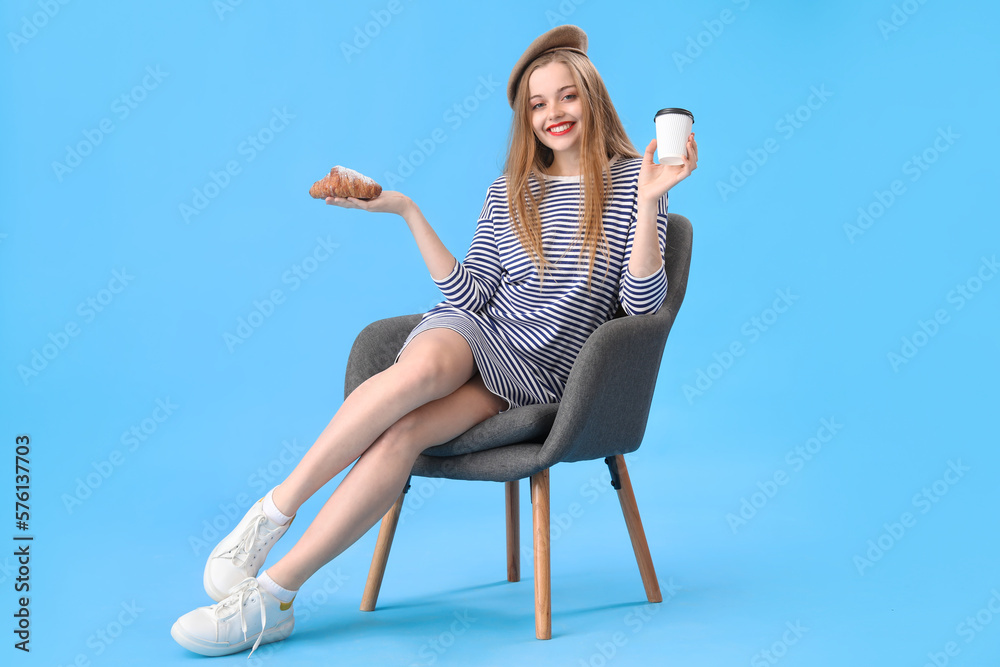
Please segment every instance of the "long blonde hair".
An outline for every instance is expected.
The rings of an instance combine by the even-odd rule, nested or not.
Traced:
[[[541,55],[530,64],[521,77],[516,90],[504,172],[507,183],[507,200],[512,226],[519,241],[542,276],[546,267],[552,264],[543,252],[539,205],[546,195],[545,179],[537,175],[551,166],[555,153],[538,139],[532,128],[528,81],[532,72],[553,62],[562,62],[568,66],[582,103],[581,164],[581,213],[577,236],[580,247],[579,258],[588,253],[588,289],[590,285],[598,247],[607,259],[609,252],[603,225],[603,213],[612,192],[613,183],[608,163],[618,155],[619,159],[641,157],[628,137],[599,74],[588,57],[569,50],[556,50]],[[531,182],[537,182],[540,189],[537,199],[532,191]]]

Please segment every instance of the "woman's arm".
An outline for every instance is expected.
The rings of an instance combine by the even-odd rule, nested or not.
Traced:
[[[622,269],[619,281],[619,300],[622,306],[629,315],[645,314],[655,312],[662,304],[667,292],[667,280],[663,258],[666,246],[667,226],[667,195],[644,207],[638,202],[626,243],[625,264]],[[643,241],[649,242],[640,235],[644,214],[646,217],[647,229],[651,228],[654,236],[652,246],[657,257],[653,271],[639,275],[634,267],[638,264],[649,262],[649,258],[638,255],[636,248],[643,249]],[[645,251],[648,253],[648,244]]]
[[[441,241],[414,201],[410,200],[408,204],[401,214],[410,230],[417,244],[419,250],[429,270],[431,277],[437,282],[449,276],[454,270],[457,260]]]
[[[493,219],[488,195],[478,220],[470,247],[463,261],[454,263],[448,274],[440,279],[435,278],[435,282],[449,303],[459,308],[474,312],[479,311],[492,297],[498,288],[503,270],[495,237]]]
[[[666,277],[663,259],[666,241],[667,207],[668,191],[697,168],[698,154],[697,144],[693,133],[688,136],[685,156],[681,165],[663,165],[653,162],[653,154],[657,146],[655,138],[647,146],[636,182],[636,214],[629,232],[626,266],[622,272],[620,282],[620,301],[628,314],[640,314],[654,312],[661,305],[666,293]]]
[[[444,278],[452,272],[457,260],[446,248],[413,200],[400,192],[383,190],[378,197],[370,200],[363,200],[352,197],[326,197],[326,203],[347,208],[356,208],[372,212],[395,213],[404,218],[415,240],[432,277],[436,281]]]
[[[632,248],[628,260],[627,269],[632,277],[641,279],[649,277],[663,267],[663,250],[658,239],[657,218],[660,199],[649,200],[640,198],[637,207],[637,217]],[[663,201],[662,210],[665,216],[667,197],[665,193],[661,199]]]
[[[415,240],[432,278],[448,301],[457,307],[475,312],[483,307],[498,287],[502,269],[493,231],[492,213],[490,209],[489,193],[479,218],[471,246],[463,263],[459,262],[446,248],[418,207],[410,198],[396,191],[383,191],[379,196],[371,200],[333,197],[327,198],[327,203],[349,208],[358,208],[369,211],[395,213],[404,218]]]

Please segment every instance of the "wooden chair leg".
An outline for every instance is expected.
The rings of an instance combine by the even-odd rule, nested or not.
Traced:
[[[519,552],[520,546],[519,503],[519,480],[505,482],[506,507],[507,565],[507,581],[516,582],[520,581],[520,563]]]
[[[533,508],[534,581],[535,599],[535,615],[536,635],[537,639],[551,639],[551,593],[550,570],[550,517],[549,470],[545,469],[530,477],[530,489]]]
[[[618,455],[608,462],[609,468],[613,464],[617,468],[617,472],[612,468],[612,482],[617,490],[618,496],[646,593],[649,602],[662,602],[662,598],[651,557],[625,461],[623,455]],[[614,484],[617,478],[618,484]]]
[[[405,495],[409,487],[409,480],[396,501],[387,513],[383,516],[367,580],[365,585],[360,610],[365,611],[373,611],[376,605],[395,531],[397,525]]]

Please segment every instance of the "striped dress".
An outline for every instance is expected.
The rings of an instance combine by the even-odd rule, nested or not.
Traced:
[[[590,293],[587,287],[587,256],[578,261],[579,242],[575,240],[581,203],[581,176],[541,176],[547,179],[547,196],[540,206],[544,255],[554,264],[542,281],[512,229],[506,201],[506,180],[502,174],[490,185],[467,256],[444,278],[435,282],[446,299],[425,314],[406,339],[400,351],[418,334],[431,328],[449,328],[467,339],[487,389],[508,401],[508,410],[526,404],[560,402],[573,362],[589,335],[601,324],[613,317],[620,303],[628,315],[654,313],[662,304],[668,287],[664,267],[646,278],[635,278],[627,269],[637,218],[637,180],[642,158],[618,158],[610,163],[613,191],[603,222],[610,249],[610,267],[599,248],[595,260]],[[657,202],[657,225],[661,257],[665,249],[667,228],[666,195]]]

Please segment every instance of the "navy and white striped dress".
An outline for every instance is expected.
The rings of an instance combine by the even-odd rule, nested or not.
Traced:
[[[590,293],[587,287],[587,254],[578,260],[579,242],[575,239],[579,222],[581,176],[547,176],[546,198],[540,205],[544,254],[556,266],[546,271],[543,282],[512,229],[506,199],[506,178],[502,175],[491,184],[468,253],[446,278],[435,281],[446,299],[428,311],[406,339],[400,351],[418,334],[432,328],[449,328],[461,334],[469,344],[487,389],[509,401],[509,409],[529,404],[559,402],[574,361],[589,335],[616,312],[619,301],[628,315],[656,312],[668,291],[664,267],[646,278],[635,278],[627,269],[637,218],[637,180],[642,158],[619,158],[611,162],[612,194],[603,222],[610,249],[610,267],[599,248],[595,260]],[[658,201],[657,220],[660,254],[664,253],[667,229],[666,195]]]

